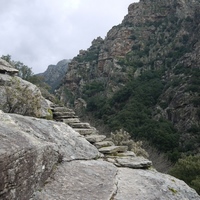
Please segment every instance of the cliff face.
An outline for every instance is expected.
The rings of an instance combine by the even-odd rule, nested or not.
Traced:
[[[199,132],[199,103],[200,101],[199,96],[200,44],[199,40],[200,28],[199,20],[200,14],[200,3],[196,0],[173,0],[167,1],[153,0],[142,0],[138,3],[134,3],[129,6],[127,14],[121,24],[112,28],[108,33],[105,39],[98,38],[93,41],[91,47],[86,50],[81,50],[79,54],[69,64],[69,68],[65,78],[64,86],[60,88],[59,95],[66,104],[73,103],[79,98],[85,99],[88,104],[88,98],[96,96],[106,98],[112,97],[115,93],[121,89],[125,89],[128,83],[139,77],[145,72],[154,72],[152,73],[162,72],[159,78],[160,82],[163,86],[162,91],[154,104],[152,115],[154,119],[158,120],[164,118],[168,120],[182,133],[194,132],[194,141]],[[191,136],[184,135],[182,141]],[[198,149],[198,145],[194,148]]]
[[[67,71],[68,67],[68,62],[69,64],[70,60],[65,59],[60,61],[55,65],[49,65],[46,71],[42,73],[36,75],[38,76],[42,76],[44,78],[44,82],[48,84],[51,88],[52,92],[53,91],[62,83],[62,80],[64,76]]]

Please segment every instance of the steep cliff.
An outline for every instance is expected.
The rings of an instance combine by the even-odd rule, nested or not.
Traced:
[[[62,83],[62,79],[64,78],[65,72],[66,74],[68,67],[68,63],[71,61],[69,60],[65,59],[60,61],[55,65],[49,65],[46,71],[42,73],[36,75],[44,78],[44,82],[48,84],[51,88],[52,92],[53,91]]]
[[[91,47],[86,50],[81,50],[79,54],[69,64],[68,72],[66,73],[64,85],[59,90],[59,95],[64,102],[76,107],[78,100],[82,99],[84,106],[87,104],[87,109],[94,117],[102,120],[113,129],[117,129],[121,127],[126,128],[135,137],[142,137],[153,142],[158,147],[163,151],[167,152],[180,147],[178,151],[199,153],[199,139],[200,135],[199,131],[200,113],[199,105],[200,55],[200,44],[199,40],[200,28],[199,20],[200,14],[200,2],[196,0],[191,1],[187,0],[172,0],[168,1],[152,0],[142,0],[138,3],[134,3],[129,6],[127,14],[121,24],[113,27],[108,33],[105,39],[99,37],[93,41]],[[170,142],[167,145],[165,141]],[[172,126],[167,122],[171,122]]]

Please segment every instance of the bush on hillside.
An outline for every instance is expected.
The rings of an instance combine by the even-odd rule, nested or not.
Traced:
[[[200,155],[196,155],[194,156],[190,155],[190,156],[179,159],[178,161],[172,169],[171,168],[170,174],[184,181],[190,186],[193,188],[200,194]]]

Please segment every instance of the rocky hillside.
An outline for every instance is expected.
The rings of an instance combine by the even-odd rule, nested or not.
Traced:
[[[113,130],[121,128],[125,128],[133,137],[146,139],[152,143],[160,150],[166,152],[170,152],[172,160],[176,160],[180,156],[179,152],[190,153],[196,153],[200,152],[199,140],[200,138],[200,110],[199,106],[200,99],[199,95],[200,75],[200,44],[199,40],[200,28],[199,20],[200,16],[200,2],[196,0],[191,1],[187,0],[172,0],[168,1],[152,0],[142,0],[138,3],[134,3],[129,6],[127,14],[121,24],[113,27],[108,33],[105,39],[99,38],[93,40],[92,45],[86,50],[80,50],[80,53],[69,64],[68,72],[66,73],[64,85],[59,90],[58,96],[67,104],[70,104],[76,108],[78,112],[82,114],[86,111],[87,115],[92,113],[94,118],[102,121]]]
[[[0,183],[0,199],[5,200],[41,200],[47,199],[52,200],[58,199],[63,200],[69,199],[92,200],[125,200],[136,199],[140,200],[144,199],[148,200],[163,199],[179,200],[182,199],[199,200],[200,198],[196,192],[183,182],[171,176],[160,173],[152,169],[140,169],[140,159],[135,158],[135,169],[125,166],[127,163],[121,161],[124,166],[118,167],[104,159],[97,149],[66,124],[58,122],[30,117],[14,114],[7,114],[0,111]]]
[[[200,200],[200,196],[184,182],[171,176],[157,172],[152,166],[152,162],[141,156],[137,156],[136,151],[127,151],[127,147],[124,143],[117,146],[115,145],[103,135],[99,135],[95,128],[91,127],[88,123],[81,123],[72,109],[55,105],[42,97],[39,89],[34,85],[15,76],[18,70],[14,69],[6,62],[0,60],[0,145],[0,199],[5,200],[42,200],[46,199],[51,200],[59,199],[63,200],[67,199],[94,200],[119,200],[142,199],[153,200],[158,198],[177,200],[181,199]],[[54,120],[41,119],[43,118],[54,119]],[[126,136],[128,134],[122,131]]]
[[[44,82],[48,84],[51,88],[51,91],[54,91],[62,82],[62,80],[64,76],[67,71],[68,67],[68,62],[69,64],[70,60],[65,59],[60,61],[55,65],[49,65],[46,71],[42,73],[36,75],[39,76],[40,76],[44,78]]]

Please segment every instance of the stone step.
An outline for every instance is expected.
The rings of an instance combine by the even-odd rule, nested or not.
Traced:
[[[84,123],[78,122],[80,123],[70,123],[69,125],[73,128],[86,128],[90,129],[91,127],[89,123]]]
[[[152,162],[147,159],[146,159],[143,157],[132,157],[128,156],[130,157],[119,157],[115,159],[116,161],[115,165],[119,167],[125,167],[137,169],[146,169],[152,166]]]
[[[104,141],[100,142],[97,142],[93,145],[95,145],[97,149],[99,149],[103,147],[114,146],[114,143],[111,141]]]
[[[66,107],[53,107],[52,110],[52,112],[75,112],[73,110]]]
[[[118,153],[118,156],[123,157],[136,157],[136,154],[132,151],[126,151],[128,152]]]
[[[74,117],[75,116],[75,112],[53,112],[53,116],[58,117],[66,116],[70,117]]]
[[[97,132],[98,131],[94,128],[87,129],[75,128],[77,129],[73,129],[80,134],[85,136],[86,135],[96,134]]]
[[[94,144],[92,143],[101,142],[107,137],[105,135],[88,135],[90,136],[86,136],[85,139],[91,143]]]
[[[67,119],[63,119],[63,122],[67,124],[75,123],[79,123],[80,121],[80,119],[78,118],[65,118]]]
[[[127,146],[110,146],[108,147],[103,147],[99,149],[99,153],[100,152],[104,154],[113,154],[122,152],[126,152],[128,148]]]

